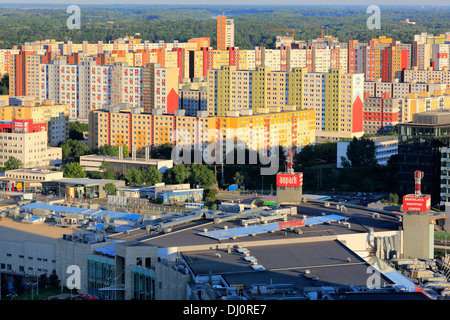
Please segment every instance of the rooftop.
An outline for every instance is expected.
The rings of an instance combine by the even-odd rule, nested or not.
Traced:
[[[80,161],[83,160],[105,161],[114,162],[123,162],[144,163],[158,163],[171,162],[174,160],[168,159],[154,159],[152,158],[148,159],[142,158],[138,158],[126,157],[120,158],[116,156],[93,155],[92,155],[85,155],[80,157]]]
[[[253,268],[251,262],[247,261],[245,255],[235,250],[228,252],[224,250],[211,250],[200,252],[183,252],[184,258],[195,275],[208,275],[211,269],[213,275],[221,275],[228,285],[242,285],[249,287],[254,284],[293,284],[295,288],[315,287],[323,285],[330,285],[334,287],[353,285],[358,286],[367,286],[367,269],[370,265],[338,241],[317,241],[306,243],[272,245],[251,247],[249,252],[251,257],[256,259],[256,265],[262,266],[262,272]],[[383,277],[384,284],[393,284],[388,278]]]
[[[45,224],[29,224],[14,220],[10,218],[3,217],[0,221],[0,240],[14,241],[16,240],[21,242],[26,241],[30,241],[42,243],[54,243],[55,240],[63,237],[63,234],[69,234],[82,232],[76,229],[66,228],[58,228],[52,225],[44,223]]]
[[[52,183],[73,184],[84,185],[97,184],[104,184],[111,183],[124,182],[120,180],[96,179],[84,178],[65,178],[63,179],[49,181],[47,181]]]
[[[450,123],[450,110],[442,110],[440,111],[430,111],[418,113],[414,114],[412,124],[429,125],[449,125]]]

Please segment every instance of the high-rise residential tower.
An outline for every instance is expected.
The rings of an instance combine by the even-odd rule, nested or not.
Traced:
[[[227,19],[227,18],[223,16],[219,16],[217,19],[217,50],[225,50],[229,47],[234,47],[234,20],[232,19]]]

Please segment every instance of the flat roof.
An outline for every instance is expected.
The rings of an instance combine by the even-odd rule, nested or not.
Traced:
[[[25,173],[42,174],[50,174],[63,173],[60,171],[55,171],[43,169],[17,169],[13,170],[9,170],[5,171],[5,174],[10,173]]]
[[[100,179],[80,178],[64,178],[62,179],[55,180],[49,181],[42,181],[43,183],[47,182],[48,183],[53,183],[74,184],[79,184],[83,185],[92,184],[104,184],[111,183],[124,182],[121,180],[116,180]]]
[[[119,157],[115,156],[93,155],[85,155],[80,157],[80,160],[95,160],[104,161],[106,160],[114,162],[128,162],[135,163],[135,162],[147,164],[162,162],[173,162],[173,160],[171,159],[162,159],[148,158],[150,159],[142,158],[137,158],[137,156],[134,160],[132,157],[123,157],[121,160]]]
[[[305,243],[270,245],[249,248],[250,255],[256,259],[256,264],[263,267],[262,271],[254,270],[251,263],[245,259],[245,255],[233,249],[229,254],[226,250],[207,250],[200,252],[182,252],[191,270],[197,275],[208,275],[211,269],[213,275],[221,275],[228,285],[242,285],[249,287],[254,284],[293,284],[296,288],[315,287],[319,285],[346,286],[351,285],[366,286],[368,277],[367,270],[369,264],[338,241],[318,241]],[[393,282],[382,275],[382,283],[387,284],[393,284]]]
[[[140,240],[146,243],[160,247],[176,247],[225,244],[235,245],[236,241],[243,242],[251,242],[265,240],[292,240],[303,238],[329,236],[336,236],[342,234],[365,233],[371,228],[376,232],[381,231],[391,231],[398,230],[401,223],[396,217],[384,215],[380,214],[379,218],[373,218],[369,210],[356,209],[348,207],[347,211],[341,212],[332,207],[324,207],[323,205],[314,203],[307,203],[297,206],[297,215],[289,216],[287,221],[297,221],[303,219],[303,214],[308,218],[314,218],[321,221],[324,217],[323,213],[329,216],[336,215],[344,217],[349,224],[347,226],[342,223],[337,222],[313,224],[299,228],[303,231],[302,235],[296,233],[292,231],[278,230],[274,232],[269,232],[257,234],[255,236],[247,235],[240,236],[238,240],[228,239],[215,239],[201,235],[205,230],[210,231],[223,231],[227,226],[228,230],[235,228],[243,228],[240,219],[226,222],[216,223],[211,220],[199,220],[172,228],[172,232],[162,234],[150,235],[143,230],[137,233],[132,237],[126,236],[126,240]],[[113,237],[118,239],[123,236],[118,234]]]
[[[23,242],[25,241],[29,241],[45,243],[54,243],[58,238],[62,238],[64,233],[65,234],[81,233],[81,230],[70,228],[61,228],[47,223],[33,224],[23,223],[4,216],[0,223],[0,240]]]

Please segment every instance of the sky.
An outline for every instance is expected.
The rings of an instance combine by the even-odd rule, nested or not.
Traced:
[[[364,6],[375,5],[424,5],[428,6],[433,5],[443,5],[450,6],[450,2],[447,0],[371,0],[294,0],[244,0],[246,1],[238,0],[94,0],[34,0],[2,0],[3,3],[32,4],[43,3],[65,5],[81,5],[85,4],[94,5],[128,4],[126,5],[139,4],[159,4],[176,5],[180,4],[185,5],[265,5],[272,5],[275,3],[279,5],[360,5]]]

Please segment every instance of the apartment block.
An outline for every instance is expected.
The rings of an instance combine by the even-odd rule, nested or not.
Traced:
[[[184,86],[179,92],[179,109],[185,110],[186,116],[196,116],[199,111],[207,111],[207,97],[208,99],[207,87],[203,86],[197,89],[193,89],[189,86]]]
[[[219,16],[218,18],[217,16],[217,50],[225,50],[229,47],[234,47],[234,20],[232,19],[227,19],[227,18],[223,16]]]
[[[325,131],[339,133],[346,135],[350,135],[363,132],[363,128],[364,78],[364,74],[350,74],[341,69],[339,70],[332,70],[325,75]]]
[[[450,43],[445,43],[447,44],[433,44],[432,47],[432,66],[433,70],[449,70],[450,64]]]
[[[48,147],[47,123],[35,123],[31,120],[20,120],[4,121],[0,123],[0,143],[2,147],[0,150],[0,166],[3,167],[10,157],[14,157],[22,162],[24,168],[35,168],[46,167],[52,164],[56,164],[61,163],[62,155],[62,148]]]
[[[33,51],[21,51],[17,54],[10,56],[9,67],[10,84],[9,91],[10,95],[15,96],[31,96],[37,99],[39,98],[40,84],[40,74],[39,70],[43,55],[44,54],[38,54]]]
[[[13,56],[19,53],[19,49],[0,49],[0,77],[4,75],[5,74],[9,74],[10,72],[10,66],[11,60]]]
[[[408,94],[406,100],[405,105],[401,113],[399,118],[402,123],[413,121],[414,117],[414,114],[419,113],[430,111],[437,111],[450,108],[450,90],[444,90],[446,91],[425,92],[418,94],[414,93]]]
[[[371,97],[367,94],[365,94],[364,101],[364,116],[363,129],[365,134],[386,134],[392,131],[393,127],[399,123],[399,113],[405,103],[403,99],[393,98],[388,94],[384,94],[380,97]]]
[[[89,125],[90,127],[89,144],[92,149],[107,144],[113,145],[126,144],[131,151],[135,147],[137,157],[145,154],[145,148],[156,146],[167,143],[177,145],[202,148],[215,141],[236,140],[236,144],[245,145],[250,149],[257,150],[263,147],[281,145],[286,148],[297,148],[315,142],[314,110],[296,110],[292,107],[288,108],[263,108],[260,113],[233,111],[224,116],[208,116],[207,112],[200,112],[195,116],[189,116],[185,114],[185,110],[177,110],[174,115],[164,114],[159,110],[155,110],[151,113],[133,113],[123,105],[99,110],[90,111]],[[223,154],[226,146],[221,144],[222,152],[216,154]]]
[[[433,71],[431,67],[425,70],[420,70],[417,68],[413,68],[410,70],[404,70],[404,77],[403,82],[410,82],[414,81],[417,83],[432,83],[445,84],[447,87],[447,89],[450,89],[450,70],[434,70]]]
[[[9,97],[9,105],[4,101],[0,101],[0,120],[3,121],[22,120],[31,119],[37,123],[47,123],[48,141],[49,146],[58,146],[59,143],[66,141],[69,137],[69,113],[67,105],[57,105],[53,100],[44,100],[44,102],[40,104],[31,97]]]
[[[392,81],[396,78],[401,80],[402,71],[408,69],[408,50],[402,50],[395,47],[388,47],[382,50],[382,72],[381,76],[382,80],[387,82]]]
[[[175,110],[177,110],[179,106],[178,87],[178,76],[179,78],[178,68],[170,68],[162,67],[158,64],[149,64],[142,69],[142,94],[143,108],[145,112],[150,112],[154,109],[161,109],[165,113],[173,114]],[[121,102],[128,103],[125,100]],[[138,89],[138,94],[140,94]]]
[[[421,43],[417,41],[414,41],[412,47],[412,55],[411,68],[417,67],[420,70],[426,70],[431,66],[432,54],[431,56],[432,50],[432,45],[428,43]]]
[[[371,82],[366,81],[364,84],[364,93],[368,93],[370,97],[380,97],[384,94],[388,94],[394,98],[399,98],[403,99],[407,97],[407,95],[411,93],[415,93],[419,94],[423,92],[446,91],[446,85],[437,83],[418,83],[414,80],[410,82],[399,82],[397,78],[392,82],[382,82],[380,78],[375,81]]]

